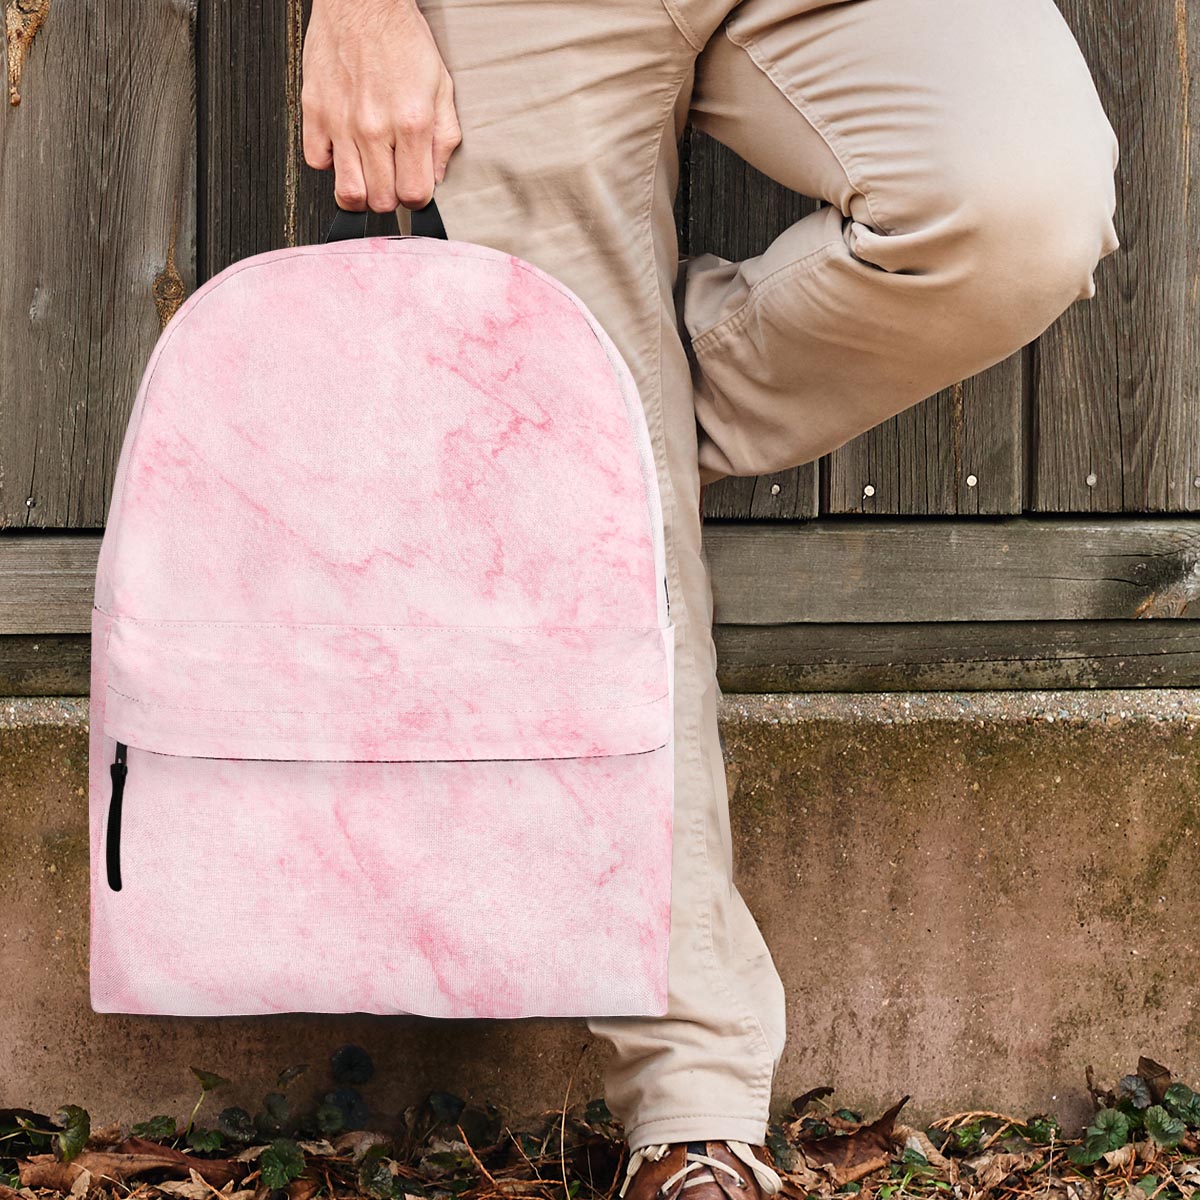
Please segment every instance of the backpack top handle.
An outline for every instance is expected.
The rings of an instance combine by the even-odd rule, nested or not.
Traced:
[[[343,209],[339,206],[324,241],[328,243],[366,237],[368,211],[352,211]],[[447,240],[447,234],[433,197],[424,206],[410,211],[412,235]]]

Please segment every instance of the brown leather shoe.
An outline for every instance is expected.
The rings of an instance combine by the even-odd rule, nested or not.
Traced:
[[[783,1181],[775,1169],[767,1148],[736,1141],[706,1141],[647,1146],[632,1153],[619,1195],[625,1200],[756,1200],[775,1195],[783,1189]]]

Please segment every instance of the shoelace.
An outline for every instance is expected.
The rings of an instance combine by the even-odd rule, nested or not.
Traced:
[[[684,1165],[660,1185],[660,1194],[665,1196],[675,1184],[682,1179],[684,1188],[704,1182],[701,1178],[687,1179],[693,1172],[706,1166],[712,1169],[718,1169],[734,1177],[740,1187],[746,1183],[737,1171],[728,1164],[712,1157],[689,1149],[686,1154]],[[751,1170],[763,1191],[770,1196],[782,1191],[783,1183],[778,1173],[755,1156],[747,1143],[727,1140],[725,1144],[735,1156]],[[640,1148],[631,1154],[625,1178],[618,1194],[623,1198],[632,1179],[644,1161],[659,1161],[669,1150],[669,1144],[658,1144]]]

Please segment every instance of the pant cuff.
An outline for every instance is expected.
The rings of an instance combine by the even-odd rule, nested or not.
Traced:
[[[653,1144],[684,1142],[698,1140],[733,1140],[745,1142],[751,1145],[761,1145],[765,1143],[768,1121],[761,1117],[745,1117],[709,1113],[652,1119],[638,1123],[625,1131],[631,1151]]]

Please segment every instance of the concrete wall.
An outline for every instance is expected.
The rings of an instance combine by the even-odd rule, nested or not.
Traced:
[[[776,1083],[779,1105],[809,1087],[830,1082],[843,1101],[876,1109],[909,1092],[913,1118],[978,1106],[1024,1113],[1049,1109],[1072,1122],[1089,1111],[1081,1079],[1088,1062],[1104,1077],[1131,1070],[1139,1052],[1149,1053],[1194,1083],[1200,1080],[1200,1031],[1196,1003],[1200,901],[1198,812],[1200,691],[841,694],[724,697],[722,706],[740,881],[789,988],[791,1040]],[[99,1123],[188,1111],[196,1095],[189,1064],[220,1071],[237,1085],[219,1101],[254,1103],[282,1067],[305,1060],[320,1068],[331,1049],[349,1040],[369,1047],[380,1069],[369,1096],[382,1118],[436,1086],[497,1103],[511,1115],[560,1104],[573,1068],[575,1099],[600,1095],[605,1047],[591,1041],[580,1021],[481,1023],[329,1016],[207,1020],[93,1015],[87,1000],[86,700],[0,700],[0,1105],[82,1103]]]

